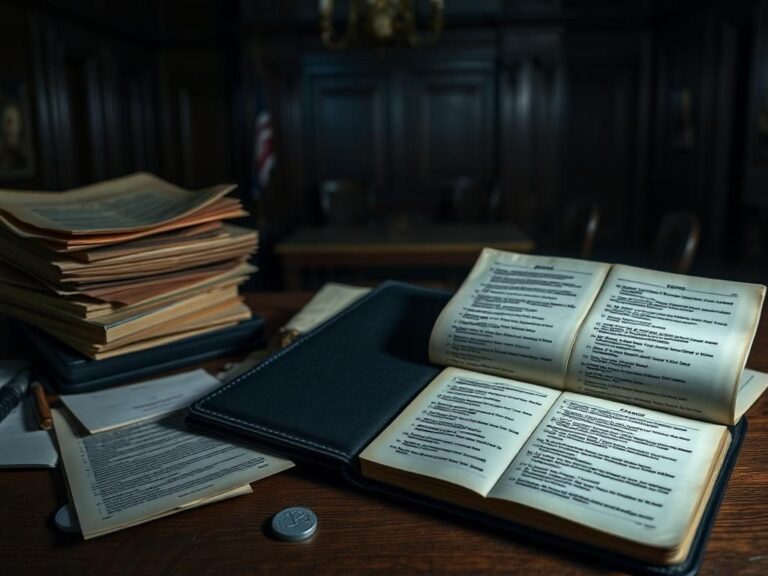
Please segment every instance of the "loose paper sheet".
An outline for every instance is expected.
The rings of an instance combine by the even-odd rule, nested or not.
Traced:
[[[219,381],[202,369],[192,371],[130,385],[117,387],[89,393],[65,395],[60,396],[62,401],[82,425],[92,434],[156,418],[186,408],[195,401],[221,385]]]
[[[329,282],[325,284],[301,310],[283,328],[287,330],[294,330],[301,334],[305,333],[350,305],[355,301],[369,292],[370,288],[353,286]]]
[[[54,426],[72,499],[84,537],[88,539],[210,502],[246,485],[291,467],[293,463],[214,437],[188,431],[183,424],[184,413],[177,413],[163,420],[142,423],[92,435],[83,435],[77,432],[71,418],[65,411],[53,409]]]
[[[11,412],[7,417],[0,422],[0,468],[54,468],[59,458],[50,433],[39,428],[34,400],[30,393]],[[0,365],[0,384],[5,385],[26,363],[19,361],[2,361]]]

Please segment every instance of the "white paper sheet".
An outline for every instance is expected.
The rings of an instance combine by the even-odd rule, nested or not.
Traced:
[[[91,433],[103,432],[127,425],[158,418],[164,415],[186,408],[193,402],[221,385],[217,379],[202,369],[192,371],[130,385],[117,387],[90,393],[66,395],[61,395],[61,400],[82,425]]]
[[[42,430],[38,426],[33,397],[30,393],[4,420],[0,421],[0,468],[51,468],[57,466],[58,456],[50,432]],[[0,366],[0,387],[10,381],[17,372],[26,364],[20,361],[1,361]]]

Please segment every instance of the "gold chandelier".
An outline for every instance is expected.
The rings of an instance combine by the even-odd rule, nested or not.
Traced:
[[[369,38],[377,43],[386,44],[402,42],[414,47],[432,44],[439,39],[443,27],[444,17],[444,0],[430,0],[430,20],[429,29],[424,36],[417,29],[414,4],[414,0],[349,0],[347,25],[343,36],[336,37],[333,24],[334,0],[320,0],[319,4],[321,35],[325,47],[338,50],[359,43],[363,36]]]

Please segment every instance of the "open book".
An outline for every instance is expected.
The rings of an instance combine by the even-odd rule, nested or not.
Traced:
[[[361,473],[365,477],[658,564],[673,564],[685,559],[731,440],[727,426],[736,423],[768,386],[767,375],[744,369],[766,291],[763,286],[691,277],[624,266],[576,260],[522,255],[485,249],[472,272],[435,323],[428,348],[432,362],[448,366],[360,455]]]

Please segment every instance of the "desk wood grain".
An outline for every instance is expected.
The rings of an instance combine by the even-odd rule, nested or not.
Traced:
[[[169,575],[310,574],[607,574],[611,571],[585,560],[508,537],[451,518],[359,492],[333,478],[301,467],[254,484],[254,494],[193,510],[87,542],[54,531],[51,515],[66,499],[59,471],[0,471],[0,573],[4,575],[29,574]],[[767,574],[768,563],[768,399],[764,399],[749,412],[749,430],[717,520],[702,567],[702,574]],[[283,543],[270,536],[267,527],[272,515],[283,507],[299,504],[312,507],[319,516],[319,531],[312,540],[302,543]],[[307,293],[249,295],[250,304],[267,318],[268,329],[273,331],[310,297]],[[768,372],[768,324],[764,316],[747,365]]]
[[[315,269],[352,268],[374,268],[382,266],[429,268],[451,266],[472,266],[484,247],[489,247],[518,252],[531,252],[534,248],[534,242],[524,234],[522,230],[511,224],[486,224],[482,225],[430,225],[406,228],[402,230],[358,227],[311,227],[301,229],[276,246],[276,251],[283,260],[284,284],[290,290],[297,290],[301,285],[303,271]]]

